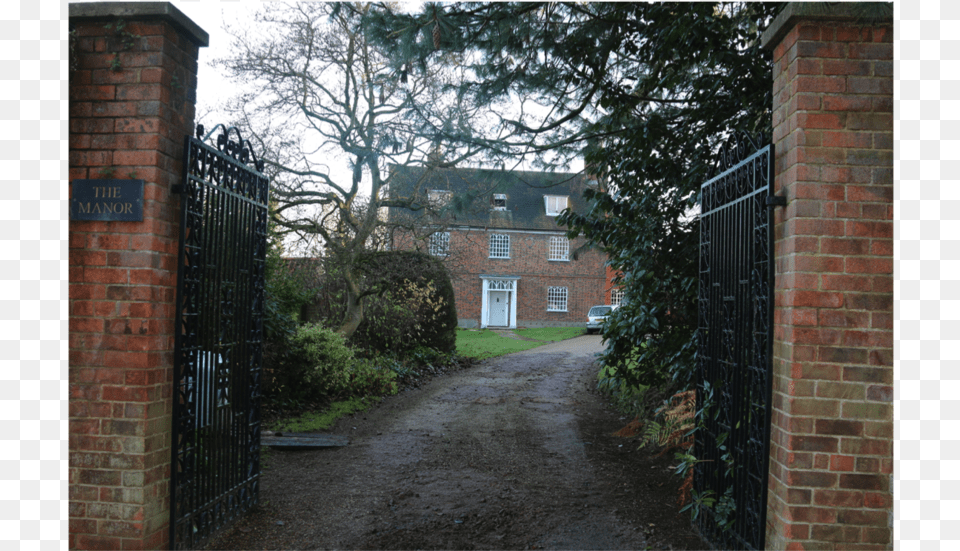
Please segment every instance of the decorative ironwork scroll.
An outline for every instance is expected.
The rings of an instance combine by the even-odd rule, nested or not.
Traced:
[[[773,216],[768,199],[773,190],[773,145],[760,147],[746,136],[737,136],[731,147],[722,153],[721,173],[701,186],[698,360],[697,404],[703,409],[701,428],[696,432],[694,490],[716,500],[711,507],[702,506],[697,518],[701,535],[718,549],[764,549],[771,408],[774,267],[773,262]]]
[[[179,186],[182,210],[178,272],[172,448],[170,546],[175,549],[194,549],[258,502],[260,467],[260,422],[263,321],[268,194],[268,180],[263,174],[263,164],[237,130],[220,126],[215,146],[207,143],[200,125],[196,137],[186,136],[183,185]]]

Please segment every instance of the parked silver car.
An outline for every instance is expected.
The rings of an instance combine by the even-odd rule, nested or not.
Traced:
[[[588,334],[595,332],[599,332],[608,315],[616,308],[616,306],[602,305],[598,305],[591,307],[588,313],[588,319],[586,325],[586,330]]]

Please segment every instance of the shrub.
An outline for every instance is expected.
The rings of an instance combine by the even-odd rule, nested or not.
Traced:
[[[281,238],[272,220],[268,227],[268,247],[265,262],[265,283],[263,301],[263,362],[262,393],[269,399],[289,404],[296,403],[299,398],[309,394],[300,388],[300,373],[302,369],[289,363],[289,352],[292,347],[291,340],[296,333],[299,313],[304,306],[312,302],[317,294],[317,281],[320,271],[320,264],[310,259],[284,259]]]
[[[289,338],[294,334],[300,313],[304,306],[314,301],[318,293],[318,280],[321,267],[318,261],[309,258],[287,259],[282,258],[283,248],[274,226],[271,222],[270,229],[269,245],[265,259],[264,330],[265,339],[285,346]]]
[[[364,320],[350,340],[355,346],[379,353],[388,352],[401,355],[418,347],[432,348],[441,352],[452,353],[456,350],[457,317],[452,284],[446,269],[440,261],[423,253],[406,251],[396,251],[387,253],[375,253],[366,258],[363,265],[368,277],[367,285],[381,291],[364,299]]]
[[[398,393],[397,373],[388,367],[382,365],[375,359],[365,359],[356,361],[348,372],[346,393],[352,396],[372,396],[392,395]]]
[[[304,306],[314,301],[317,295],[321,270],[320,262],[316,259],[306,258],[283,258],[283,237],[273,218],[276,203],[271,203],[271,216],[267,225],[267,251],[264,266],[264,309],[263,328],[265,340],[285,346],[296,329],[297,318]]]
[[[432,282],[417,282],[408,280],[401,281],[398,286],[366,301],[364,320],[351,341],[359,346],[379,353],[388,352],[402,354],[413,347],[420,346],[424,340],[431,340],[437,332],[434,327],[445,304],[443,300],[436,296],[435,287]]]
[[[287,379],[287,389],[293,389],[298,385],[311,394],[336,394],[348,389],[349,374],[355,362],[354,353],[342,336],[317,324],[304,324],[299,327],[291,340],[291,349],[286,362],[288,368]]]
[[[618,374],[617,369],[610,366],[602,366],[597,375],[598,382],[597,387],[599,391],[605,394],[615,409],[629,416],[640,417],[644,416],[644,411],[647,395],[647,386],[631,384]]]
[[[280,367],[265,373],[271,398],[275,400],[313,400],[322,396],[334,398],[392,395],[398,392],[397,375],[388,365],[382,365],[380,358],[364,359],[358,358],[341,335],[318,324],[304,324],[297,329],[295,334],[290,340],[290,349],[276,353],[283,359],[279,363]]]
[[[292,398],[287,391],[289,384],[288,378],[290,368],[288,360],[290,346],[288,337],[281,343],[268,340],[263,343],[263,368],[261,382],[263,395],[271,400],[283,398]]]
[[[418,346],[424,346],[451,353],[456,349],[457,316],[453,288],[448,271],[441,261],[423,253],[413,251],[368,252],[357,261],[357,269],[361,275],[361,287],[366,295],[363,299],[364,319],[350,338],[350,342],[355,348],[374,354],[390,353],[403,355],[407,351]],[[342,273],[343,268],[332,259],[324,262],[322,280],[311,306],[311,311],[318,321],[329,327],[339,327],[346,312],[346,287]]]
[[[408,358],[419,367],[432,367],[448,363],[451,359],[451,354],[442,352],[435,349],[423,346],[419,346],[408,352]]]

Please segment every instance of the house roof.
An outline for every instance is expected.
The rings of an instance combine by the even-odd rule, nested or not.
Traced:
[[[521,229],[562,231],[566,229],[556,223],[556,216],[547,216],[544,196],[566,196],[571,209],[582,213],[589,207],[582,194],[589,184],[581,173],[568,173],[524,171],[507,171],[490,169],[409,167],[392,165],[389,192],[391,197],[412,197],[420,204],[426,200],[430,191],[452,191],[452,197],[441,211],[442,221],[448,224],[510,229]],[[506,195],[506,210],[492,210],[494,194]],[[404,209],[391,209],[390,216],[403,216]]]

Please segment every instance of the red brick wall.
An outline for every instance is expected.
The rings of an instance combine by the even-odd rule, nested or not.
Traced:
[[[445,260],[453,281],[458,315],[462,326],[480,327],[481,321],[482,285],[481,275],[511,276],[521,278],[517,283],[517,327],[584,325],[589,308],[594,305],[609,303],[609,294],[603,255],[593,250],[578,253],[577,260],[573,260],[573,253],[583,240],[570,241],[570,261],[549,261],[549,242],[551,235],[525,232],[501,232],[494,230],[454,230],[450,230],[450,254]],[[568,287],[567,312],[547,312],[547,290],[549,286]],[[489,236],[494,233],[510,235],[510,259],[489,258]],[[395,245],[399,248],[411,248],[416,246],[408,238],[400,237]]]
[[[604,297],[603,304],[612,305],[612,293],[614,289],[621,288],[613,283],[617,276],[622,274],[612,269],[609,265],[605,268]]]
[[[888,549],[892,548],[893,291],[893,129],[893,25],[859,25],[852,22],[815,20],[800,16],[783,25],[782,38],[769,44],[774,53],[774,131],[777,193],[786,197],[789,205],[776,211],[776,290],[773,413],[766,547],[773,549]]]
[[[171,411],[175,295],[179,214],[179,201],[169,188],[180,181],[183,136],[192,132],[198,45],[168,21],[125,18],[125,30],[133,38],[124,38],[103,26],[116,20],[77,15],[69,20],[76,37],[73,55],[76,69],[70,73],[70,179],[144,179],[143,222],[70,221],[69,230],[69,547],[73,549],[118,549],[165,548],[168,542]]]

